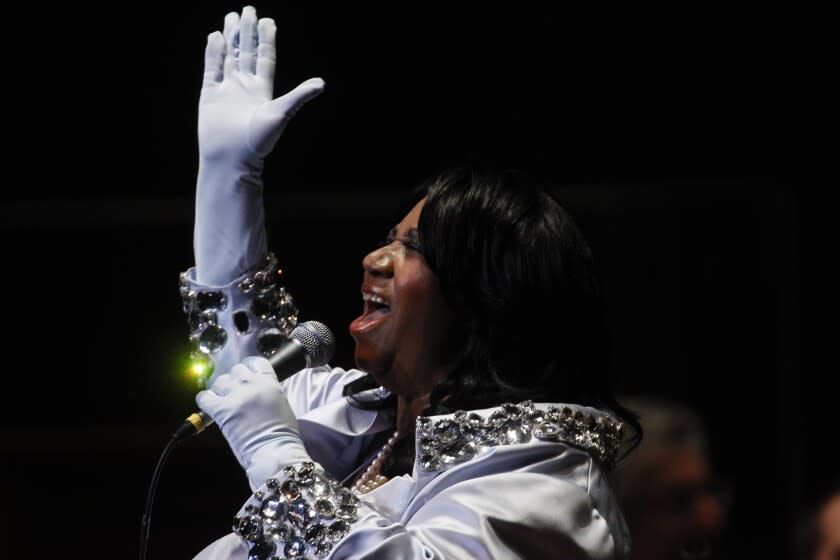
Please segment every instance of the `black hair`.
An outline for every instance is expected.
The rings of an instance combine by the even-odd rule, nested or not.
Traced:
[[[448,407],[473,408],[509,400],[536,399],[601,405],[606,392],[607,340],[599,288],[594,274],[591,251],[569,214],[543,189],[522,180],[513,172],[496,173],[472,169],[456,169],[434,179],[427,185],[425,205],[418,224],[421,253],[439,279],[443,296],[466,330],[459,367],[435,392],[446,399]]]
[[[456,167],[420,184],[412,202],[427,197],[418,222],[420,252],[440,283],[442,294],[461,326],[462,344],[456,367],[446,379],[433,390],[426,415],[442,414],[461,409],[487,408],[507,402],[522,401],[573,403],[608,409],[632,427],[637,443],[642,431],[635,415],[620,405],[614,395],[609,373],[609,338],[604,312],[602,292],[595,270],[592,253],[575,222],[547,188],[517,172]]]

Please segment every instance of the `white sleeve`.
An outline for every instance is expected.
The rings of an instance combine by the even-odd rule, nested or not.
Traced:
[[[183,304],[190,330],[190,339],[193,346],[193,360],[211,363],[211,374],[203,377],[204,385],[209,386],[217,376],[227,372],[244,358],[251,356],[266,356],[265,349],[273,349],[284,343],[298,323],[298,310],[291,296],[280,283],[281,274],[275,258],[270,253],[258,266],[223,286],[203,285],[196,280],[195,267],[181,275],[180,288]],[[341,398],[345,385],[363,376],[363,372],[323,366],[303,370],[283,381],[283,388],[297,417],[309,411]]]
[[[457,481],[435,494],[413,511],[410,518],[396,520],[377,511],[375,503],[359,499],[347,489],[337,485],[315,465],[311,463],[286,469],[255,493],[238,514],[236,532],[244,540],[251,558],[294,557],[344,559],[447,559],[566,558],[607,559],[616,557],[615,547],[608,523],[595,507],[586,489],[558,476],[533,472],[510,472]],[[236,558],[242,548],[228,558]]]
[[[384,539],[380,545],[370,541],[371,550],[362,554],[352,553],[352,548],[364,548],[365,535],[348,535],[347,542],[338,547],[334,558],[399,558],[411,543],[417,558],[461,558],[484,559],[521,558],[614,558],[613,540],[606,521],[593,506],[590,497],[584,489],[561,478],[545,474],[512,472],[492,475],[459,482],[437,494],[419,509],[404,526],[404,531],[395,531],[396,539]],[[348,547],[347,555],[341,553],[342,547]]]
[[[235,533],[231,533],[215,541],[206,547],[194,557],[194,560],[247,560],[249,555],[247,546]]]
[[[227,372],[244,358],[251,356],[266,356],[265,352],[275,349],[287,340],[298,321],[298,310],[291,296],[281,284],[281,271],[273,254],[269,254],[254,267],[227,284],[216,286],[202,284],[197,281],[194,267],[183,273],[180,278],[180,292],[190,331],[190,340],[193,347],[193,359],[209,362],[211,374],[203,376],[205,386],[210,386],[217,376]]]
[[[347,370],[325,366],[305,369],[280,382],[282,387],[297,418],[299,418],[310,411],[343,398],[344,387],[349,383],[364,376],[364,372],[355,369]]]

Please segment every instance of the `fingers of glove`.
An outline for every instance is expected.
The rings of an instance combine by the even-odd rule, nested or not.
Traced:
[[[269,18],[264,18],[259,20],[258,27],[258,41],[256,67],[256,74],[268,81],[268,83],[273,85],[276,60],[276,49],[275,45],[276,31],[276,25],[273,19]]]
[[[243,10],[239,25],[239,70],[245,73],[254,74],[256,70],[257,46],[257,16],[255,8],[251,6],[246,6]]]
[[[253,357],[248,357],[242,360],[242,364],[248,368],[253,374],[277,377],[273,367],[268,359],[258,356],[251,356]]]
[[[238,384],[247,384],[253,377],[253,373],[247,366],[240,362],[234,365],[228,373],[233,383]]]
[[[271,111],[276,118],[281,118],[284,116],[293,116],[304,104],[322,93],[325,85],[323,79],[316,77],[305,81],[289,92],[271,102]]]
[[[224,78],[230,78],[235,70],[237,70],[237,53],[235,52],[238,48],[239,20],[239,15],[235,12],[231,12],[226,15],[224,21],[224,29],[223,33],[226,46],[223,69],[224,74]]]
[[[197,393],[195,397],[196,403],[201,410],[215,419],[215,416],[224,400],[222,397],[210,390],[204,390]]]
[[[222,396],[229,394],[232,389],[240,382],[232,376],[232,370],[229,372],[218,376],[208,389],[217,395]]]
[[[323,91],[324,83],[321,78],[314,78],[304,82],[285,95],[270,102],[260,105],[255,112],[249,126],[247,142],[248,147],[256,154],[263,157],[270,153],[289,120],[305,102],[317,96]]]
[[[203,82],[203,88],[220,82],[223,77],[223,68],[225,52],[225,43],[224,36],[219,31],[215,31],[209,34],[205,51],[205,60]]]

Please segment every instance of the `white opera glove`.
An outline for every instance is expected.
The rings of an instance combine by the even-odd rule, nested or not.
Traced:
[[[269,361],[260,357],[250,357],[237,364],[227,373],[219,376],[207,390],[200,391],[196,396],[197,405],[214,420],[221,430],[238,461],[246,472],[252,489],[256,489],[285,466],[311,460],[303,445],[295,416]]]
[[[276,24],[269,18],[257,19],[256,10],[248,5],[243,9],[241,18],[234,11],[225,17],[223,34],[217,31],[210,34],[206,45],[204,76],[199,105],[198,128],[199,166],[197,183],[194,245],[197,281],[210,286],[224,286],[257,262],[267,251],[261,179],[264,158],[270,153],[289,120],[304,103],[323,91],[324,83],[320,78],[309,79],[281,97],[273,99]]]

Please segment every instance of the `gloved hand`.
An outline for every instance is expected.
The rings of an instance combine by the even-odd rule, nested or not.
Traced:
[[[194,241],[197,282],[218,287],[227,284],[257,262],[266,252],[266,241],[261,176],[264,158],[270,153],[289,120],[304,103],[323,91],[324,83],[319,77],[307,80],[282,97],[273,100],[276,25],[270,17],[257,20],[256,10],[249,5],[243,9],[241,18],[234,12],[226,14],[223,33],[216,31],[209,35],[205,53],[204,77],[199,104],[198,133],[199,154]]]
[[[208,414],[218,425],[237,459],[246,472],[252,489],[256,490],[268,479],[284,467],[292,464],[311,460],[304,447],[299,433],[296,419],[271,365],[264,357],[250,357],[237,364],[227,373],[219,376],[207,390],[200,391],[196,396],[196,402],[202,411]]]

